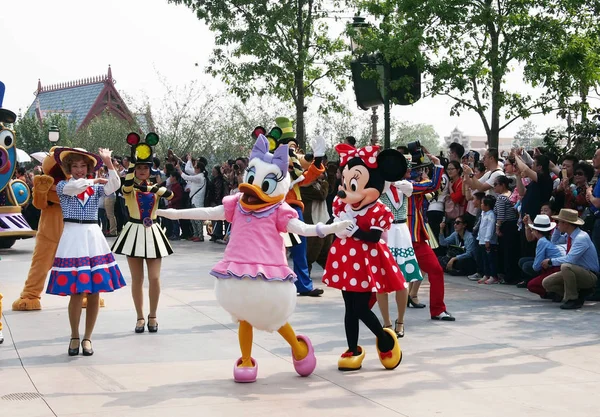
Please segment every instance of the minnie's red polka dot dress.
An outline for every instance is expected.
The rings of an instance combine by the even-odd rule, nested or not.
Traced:
[[[387,245],[381,240],[377,242],[368,242],[352,237],[342,239],[336,238],[330,249],[325,270],[323,276],[323,283],[330,287],[351,292],[374,292],[387,293],[405,289],[407,284]],[[378,201],[358,212],[354,212],[351,208],[336,197],[333,203],[333,210],[334,216],[346,219],[349,214],[354,216],[357,226],[366,233],[372,229],[384,231],[389,229],[393,221],[393,215],[388,207]]]

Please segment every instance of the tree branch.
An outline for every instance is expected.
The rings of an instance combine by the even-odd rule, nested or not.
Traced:
[[[511,124],[515,121],[522,117],[521,115],[517,115],[511,119],[506,123],[500,127],[499,126],[499,131],[503,130],[505,128]],[[542,114],[548,111],[540,110],[538,111],[528,113],[531,115],[540,114]],[[528,110],[536,107],[542,104],[540,104],[540,103],[536,103],[525,109]],[[559,108],[553,108],[549,110],[552,111],[559,110]],[[550,101],[549,99],[546,103]]]
[[[482,109],[470,103],[463,99],[461,99],[452,95],[448,93],[442,93],[445,95],[464,105],[464,106],[473,110],[479,115],[481,119],[487,134],[489,134],[490,128],[489,129],[489,124]]]
[[[311,89],[314,84],[319,80],[324,78],[328,76],[332,73],[332,70],[330,69],[328,70],[318,77],[314,78],[305,88],[305,90],[307,90]]]

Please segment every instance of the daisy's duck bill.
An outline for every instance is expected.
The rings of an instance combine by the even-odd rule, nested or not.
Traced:
[[[257,139],[251,152],[249,164],[244,177],[244,182],[240,184],[238,189],[242,194],[240,201],[241,206],[248,211],[257,211],[262,210],[279,203],[284,200],[290,186],[290,179],[288,173],[288,145],[281,145],[272,153],[269,152],[269,143],[267,139],[264,135],[260,134]]]

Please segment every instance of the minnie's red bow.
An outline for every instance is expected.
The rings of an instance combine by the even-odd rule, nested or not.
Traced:
[[[380,357],[381,359],[385,359],[387,358],[391,359],[393,356],[392,350],[391,350],[387,352],[380,352]]]
[[[355,157],[359,157],[363,161],[367,167],[372,168],[377,168],[377,157],[379,150],[379,146],[368,146],[358,149],[355,148],[350,145],[343,143],[345,144],[339,144],[335,146],[336,151],[340,156],[340,165],[343,166],[347,164],[349,160]]]
[[[91,196],[94,195],[94,191],[92,187],[88,187],[85,191],[77,195],[77,199],[78,198],[82,201],[86,200],[85,199],[85,195]]]

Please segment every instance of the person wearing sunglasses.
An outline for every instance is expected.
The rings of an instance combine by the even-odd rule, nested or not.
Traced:
[[[564,208],[567,208],[577,210],[579,216],[581,217],[589,204],[586,197],[586,193],[594,174],[594,169],[590,164],[582,162],[575,165],[573,181],[573,185],[569,186],[568,183],[568,179],[563,179],[561,184],[564,194]]]
[[[471,232],[467,228],[467,224],[463,216],[458,216],[454,222],[454,232],[447,237],[444,237],[443,232],[439,234],[439,245],[448,248],[447,255],[438,257],[440,264],[450,275],[459,276],[466,276],[475,273],[477,268],[475,257],[477,248],[477,243]],[[440,231],[445,229],[445,222],[440,225]]]

